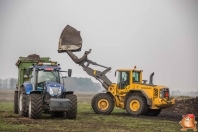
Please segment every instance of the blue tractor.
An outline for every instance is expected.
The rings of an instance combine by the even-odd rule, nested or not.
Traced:
[[[64,86],[64,80],[65,76],[62,76],[61,72],[67,72],[69,77],[71,77],[72,70],[68,68],[68,71],[61,71],[60,65],[56,62],[50,61],[50,58],[46,57],[41,58],[37,55],[34,54],[27,57],[20,57],[16,64],[19,70],[18,79],[18,84],[14,94],[14,112],[22,116],[37,119],[41,118],[43,112],[51,114],[52,117],[65,117],[69,119],[76,119],[77,111],[77,97],[73,93],[73,91],[66,91],[66,88]]]

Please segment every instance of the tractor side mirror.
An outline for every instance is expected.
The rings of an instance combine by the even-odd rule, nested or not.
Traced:
[[[72,73],[72,69],[68,69],[68,76],[71,77]]]

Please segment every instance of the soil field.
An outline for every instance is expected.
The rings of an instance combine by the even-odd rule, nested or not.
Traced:
[[[173,131],[171,132],[178,131],[181,129],[179,122],[182,118],[182,114],[178,112],[174,113],[174,112],[177,107],[167,109],[162,111],[159,116],[155,117],[145,116],[132,116],[127,114],[125,110],[117,108],[114,108],[113,112],[109,115],[103,115],[95,114],[91,107],[90,103],[92,98],[96,93],[82,93],[76,92],[77,97],[78,101],[78,114],[76,120],[71,120],[60,118],[54,118],[52,119],[49,115],[45,114],[42,115],[42,119],[36,120],[30,119],[23,117],[18,116],[17,114],[13,114],[13,96],[14,90],[0,90],[0,131],[6,131],[4,132],[13,131],[43,131],[83,131],[88,132],[97,131],[101,132],[105,131],[110,132],[153,132],[153,131],[160,132]]]

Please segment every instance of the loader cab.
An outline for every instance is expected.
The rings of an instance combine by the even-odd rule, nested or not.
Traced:
[[[128,69],[119,69],[117,70],[116,71],[115,76],[117,76],[117,85],[118,89],[124,89],[131,85],[133,87],[134,84],[137,83],[141,83],[142,81],[142,70]]]
[[[117,72],[117,85],[118,89],[124,89],[128,86],[130,85],[130,77],[131,71],[126,71],[119,70],[115,71]]]

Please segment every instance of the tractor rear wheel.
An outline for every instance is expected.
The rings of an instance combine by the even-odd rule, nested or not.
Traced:
[[[77,96],[73,94],[67,94],[66,93],[65,98],[70,99],[71,103],[70,104],[70,110],[68,111],[66,111],[66,118],[71,119],[76,119],[77,113]]]
[[[28,114],[29,118],[36,119],[37,119],[41,118],[42,112],[42,98],[41,94],[36,93],[32,93],[31,95],[30,93],[29,100],[29,110]]]
[[[19,99],[18,104],[19,102],[18,108],[19,110],[18,111],[20,116],[22,116],[27,117],[28,115],[28,108],[26,104],[27,102],[26,103],[27,99],[27,95],[26,95],[24,87],[23,86],[20,88]]]
[[[144,114],[148,111],[148,107],[145,97],[141,96],[143,95],[136,94],[132,94],[131,97],[129,97],[126,103],[126,109],[127,113],[131,114],[132,115],[140,115]]]
[[[91,103],[92,107],[92,109],[96,112],[94,113],[101,114],[109,114],[113,111],[114,107],[114,100],[112,96],[106,93],[98,93],[100,94],[96,94],[93,98]]]
[[[161,113],[161,109],[149,109],[147,113],[144,115],[151,116],[157,116]]]
[[[14,91],[14,103],[13,110],[15,114],[16,114],[20,113],[18,111],[18,91]]]

